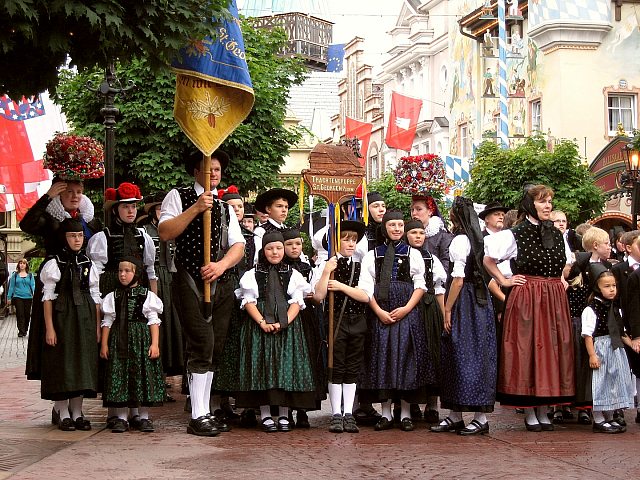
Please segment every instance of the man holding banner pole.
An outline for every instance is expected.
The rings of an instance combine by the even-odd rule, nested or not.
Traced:
[[[200,41],[192,41],[172,64],[172,68],[177,75],[174,114],[177,123],[199,151],[187,156],[183,163],[189,174],[195,177],[194,186],[171,190],[163,202],[159,225],[159,233],[162,240],[176,239],[176,267],[178,271],[173,280],[173,292],[183,329],[187,352],[187,369],[193,415],[187,429],[188,433],[200,436],[214,436],[229,429],[215,413],[210,411],[211,392],[214,370],[223,346],[233,303],[233,282],[227,280],[227,272],[242,259],[245,242],[237,218],[230,207],[216,199],[214,191],[230,158],[217,148],[248,115],[253,107],[254,95],[245,55],[244,44],[239,24],[236,2],[232,0],[228,10],[234,18],[230,20],[213,20],[219,24],[215,38],[208,37]]]

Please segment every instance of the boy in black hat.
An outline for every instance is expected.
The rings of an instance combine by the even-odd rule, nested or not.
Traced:
[[[187,428],[188,433],[201,436],[214,436],[230,428],[224,423],[221,409],[210,413],[210,394],[214,371],[223,348],[234,303],[233,284],[228,273],[242,258],[245,242],[236,216],[231,208],[218,200],[216,188],[229,161],[228,154],[218,150],[211,155],[210,185],[204,185],[206,177],[203,169],[203,158],[201,152],[194,152],[185,158],[184,162],[187,172],[195,177],[194,186],[172,189],[163,200],[159,225],[160,238],[165,241],[176,239],[176,273],[173,280],[173,298],[180,315],[187,351],[187,367],[192,409],[192,418]],[[203,264],[204,238],[202,213],[211,208],[211,258]],[[205,311],[202,299],[203,282],[211,284],[211,305],[215,305],[215,315]]]
[[[287,217],[289,209],[295,205],[298,200],[297,194],[290,190],[279,188],[274,188],[259,194],[254,203],[254,207],[256,211],[268,214],[268,220],[263,224],[254,229],[255,255],[254,259],[257,263],[257,257],[258,253],[262,247],[262,238],[264,234],[272,231],[285,229],[284,223]]]
[[[320,303],[326,296],[328,291],[335,291],[334,314],[335,327],[334,332],[333,369],[330,373],[329,390],[333,416],[328,430],[335,433],[349,432],[354,434],[359,431],[353,413],[357,379],[363,361],[365,334],[367,330],[366,308],[369,298],[363,290],[356,288],[359,282],[361,264],[351,258],[355,252],[357,243],[364,237],[366,227],[363,223],[354,221],[341,221],[340,226],[340,240],[338,254],[319,266],[316,272],[322,272],[320,277],[311,281],[314,288],[314,299]],[[334,280],[330,280],[331,272],[334,272]],[[341,408],[344,403],[344,417]]]

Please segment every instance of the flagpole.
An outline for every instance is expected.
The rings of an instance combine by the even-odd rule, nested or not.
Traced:
[[[506,47],[506,33],[505,10],[505,0],[498,0],[497,4],[498,8],[498,26],[499,40],[498,45],[499,49],[499,102],[500,106],[499,127],[498,137],[501,143],[501,148],[506,149],[509,147],[509,143],[508,110],[507,100],[508,92],[507,86]]]
[[[204,247],[203,260],[205,267],[211,260],[211,209],[208,209],[203,212],[203,234]],[[203,159],[203,169],[205,173],[204,177],[205,190],[208,191],[211,189],[211,182],[210,178],[211,174],[211,155],[205,155]],[[211,302],[210,294],[211,290],[211,283],[204,281],[203,291],[204,301],[206,304]]]

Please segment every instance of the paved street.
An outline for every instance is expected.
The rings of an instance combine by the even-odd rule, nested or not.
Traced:
[[[179,394],[179,378],[174,378],[171,393],[179,401],[154,410],[156,432],[151,434],[132,432],[117,434],[104,430],[105,411],[98,400],[86,400],[84,412],[95,428],[89,432],[61,432],[50,424],[51,403],[39,399],[39,383],[25,380],[23,367],[27,339],[18,339],[14,315],[0,321],[0,382],[2,390],[0,401],[0,479],[82,478],[139,479],[231,478],[235,479],[330,478],[466,478],[589,479],[634,477],[639,466],[640,425],[633,423],[634,415],[628,413],[629,427],[627,433],[619,435],[592,434],[590,427],[577,425],[574,421],[557,427],[555,432],[531,433],[524,431],[523,416],[498,407],[495,414],[489,416],[492,431],[488,436],[466,438],[451,434],[437,434],[429,432],[425,423],[419,423],[416,431],[408,433],[397,430],[378,432],[366,427],[358,435],[332,434],[326,430],[329,415],[326,401],[323,411],[310,413],[311,430],[268,435],[256,430],[236,427],[233,431],[212,439],[200,438],[186,434],[187,415],[182,411],[184,397]]]

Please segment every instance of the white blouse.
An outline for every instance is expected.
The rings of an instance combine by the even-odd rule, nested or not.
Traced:
[[[163,304],[159,297],[149,289],[146,298],[142,308],[142,312],[147,321],[147,325],[158,325],[162,322],[159,316],[163,310]],[[103,318],[101,324],[102,327],[111,327],[116,318],[115,303],[115,297],[114,292],[110,292],[105,298],[102,305]]]
[[[374,297],[375,278],[375,251],[371,250],[365,255],[362,261],[361,272],[359,282],[357,288],[363,289],[370,299]],[[415,289],[427,290],[425,279],[424,277],[425,271],[424,261],[420,252],[416,249],[411,247],[409,255],[410,265],[410,275]]]
[[[61,280],[61,273],[56,259],[49,259],[44,265],[40,273],[40,280],[44,283],[42,301],[51,300],[51,301],[56,300],[58,295],[55,291],[56,285]],[[98,305],[102,302],[99,289],[99,273],[93,261],[89,274],[89,284],[90,294],[95,303]]]
[[[297,303],[302,311],[305,307],[304,297],[312,292],[310,284],[305,279],[300,272],[293,268],[286,293],[289,297],[288,304],[292,304]],[[247,303],[251,303],[256,304],[259,294],[259,290],[255,275],[255,267],[243,274],[240,280],[240,287],[234,291],[236,298],[241,300],[240,308],[243,309]]]
[[[509,230],[503,230],[492,235],[489,235],[484,238],[484,245],[485,255],[499,262],[510,260],[517,257],[518,253],[516,240],[512,230],[508,229]],[[567,243],[564,241],[566,261],[566,264],[572,264],[572,253]],[[528,217],[529,221],[534,224],[538,223],[536,220]]]
[[[100,231],[91,237],[87,245],[87,254],[95,264],[100,275],[104,272],[104,268],[108,261],[108,244],[106,235],[104,231]],[[136,228],[142,233],[144,240],[144,249],[142,262],[146,269],[149,280],[157,280],[154,267],[155,261],[155,246],[152,238],[145,232],[143,228]]]
[[[449,247],[449,254],[450,260],[453,264],[453,269],[451,274],[452,278],[461,278],[465,277],[465,270],[467,258],[471,251],[470,241],[466,235],[458,235],[453,238]]]
[[[432,254],[433,262],[432,272],[434,285],[435,295],[444,294],[445,292],[445,287],[447,279],[447,275],[441,262],[436,256]]]

